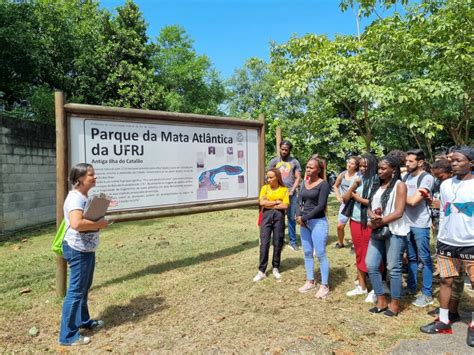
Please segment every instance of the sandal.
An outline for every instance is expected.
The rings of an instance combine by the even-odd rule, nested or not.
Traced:
[[[368,310],[370,311],[368,312],[373,313],[380,313],[384,312],[388,310],[388,307],[381,308],[375,307],[372,308]]]

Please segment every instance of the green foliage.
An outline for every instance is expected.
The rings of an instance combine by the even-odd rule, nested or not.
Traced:
[[[197,55],[193,47],[193,42],[182,27],[174,25],[165,27],[161,30],[156,42],[151,60],[155,69],[155,80],[165,88],[165,105],[171,111],[200,113],[205,114],[220,114],[219,105],[225,99],[225,89],[211,63],[208,57],[204,55]]]
[[[150,42],[146,34],[147,25],[137,5],[132,0],[127,0],[124,5],[117,8],[117,14],[113,16],[107,11],[99,9],[99,2],[94,0],[41,0],[17,4],[1,0],[0,8],[0,90],[4,107],[8,110],[15,110],[21,117],[43,121],[52,121],[51,110],[46,107],[52,101],[54,89],[65,91],[69,101],[92,104],[213,114],[219,113],[219,105],[224,101],[225,91],[222,83],[207,57],[197,55],[188,36],[183,29],[175,26],[163,29],[157,43]],[[172,38],[173,29],[179,36]]]

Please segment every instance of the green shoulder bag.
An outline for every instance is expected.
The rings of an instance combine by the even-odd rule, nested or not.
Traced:
[[[58,229],[52,244],[51,250],[59,256],[63,256],[62,249],[62,243],[67,230],[66,225],[66,224],[64,217]]]

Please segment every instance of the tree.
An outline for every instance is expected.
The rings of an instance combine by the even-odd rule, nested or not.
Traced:
[[[225,98],[225,90],[223,85],[207,56],[197,54],[193,47],[193,42],[182,26],[165,26],[160,32],[153,47],[154,49],[151,59],[154,70],[155,81],[165,89],[164,99],[166,108],[171,111],[200,113],[205,114],[221,114],[219,106]]]
[[[18,4],[6,1],[0,1],[0,91],[4,105],[6,109],[11,109],[24,98],[24,93],[28,91],[29,86],[37,76],[38,72],[37,60],[38,56],[39,48],[35,31],[37,24],[32,4],[26,2]]]

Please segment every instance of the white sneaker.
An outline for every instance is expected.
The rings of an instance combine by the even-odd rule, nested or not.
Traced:
[[[281,279],[281,274],[279,273],[279,269],[277,268],[273,268],[272,272],[274,277],[278,280]]]
[[[306,283],[301,287],[297,290],[301,293],[305,293],[315,288],[315,283],[313,282],[306,281]]]
[[[374,290],[373,290],[369,292],[365,300],[366,303],[376,303],[377,301],[377,296],[375,294]]]
[[[266,277],[265,273],[264,273],[260,271],[258,271],[258,272],[254,278],[253,277],[253,282],[257,282],[262,280]]]
[[[324,299],[328,296],[329,292],[329,290],[328,286],[324,285],[320,285],[320,287],[315,295],[316,298],[319,299]]]
[[[382,282],[383,286],[384,294],[390,295],[391,293],[389,288],[386,282],[384,281]]]
[[[353,290],[347,292],[346,295],[350,297],[355,296],[362,295],[366,295],[368,293],[367,289],[362,289],[361,286],[357,285]]]

